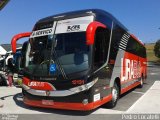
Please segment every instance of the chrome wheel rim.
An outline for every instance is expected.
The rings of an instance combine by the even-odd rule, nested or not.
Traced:
[[[117,99],[118,97],[118,92],[114,87],[112,90],[112,99],[114,103]]]
[[[143,84],[143,79],[141,77],[141,81],[140,82],[142,86]]]

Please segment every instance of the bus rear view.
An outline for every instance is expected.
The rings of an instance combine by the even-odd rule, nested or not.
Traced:
[[[40,20],[36,23],[27,43],[26,51],[22,54],[23,74],[23,84],[22,91],[24,98],[23,100],[26,105],[39,107],[75,110],[92,110],[104,104],[114,107],[116,105],[119,95],[130,89],[139,85],[143,82],[146,77],[146,66],[142,64],[142,63],[146,61],[145,57],[142,59],[138,59],[137,55],[132,55],[132,59],[142,60],[136,63],[143,65],[136,68],[140,73],[132,81],[127,79],[123,82],[121,79],[122,74],[121,70],[126,71],[121,64],[123,59],[126,55],[126,51],[119,48],[121,42],[124,35],[127,34],[128,39],[132,38],[124,27],[113,17],[109,14],[101,10],[82,10],[84,11],[79,11],[62,14],[45,18]],[[116,35],[117,39],[113,39]],[[127,54],[133,54],[128,52]],[[112,33],[116,32],[116,34]]]

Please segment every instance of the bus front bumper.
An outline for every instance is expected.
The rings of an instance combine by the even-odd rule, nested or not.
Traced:
[[[94,109],[100,106],[105,103],[110,101],[112,99],[112,95],[109,95],[104,98],[95,102],[87,103],[85,104],[81,103],[77,103],[61,102],[55,102],[51,100],[36,100],[28,99],[28,98],[24,96],[23,101],[26,105],[36,107],[49,108],[60,109],[73,110],[77,110],[86,111]]]

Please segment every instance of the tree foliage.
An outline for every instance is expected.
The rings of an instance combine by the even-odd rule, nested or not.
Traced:
[[[154,52],[156,57],[160,58],[160,38],[156,43],[154,47]]]

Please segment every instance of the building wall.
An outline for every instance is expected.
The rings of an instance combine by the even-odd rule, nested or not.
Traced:
[[[7,51],[1,46],[0,47],[0,56],[3,55],[5,55]]]

